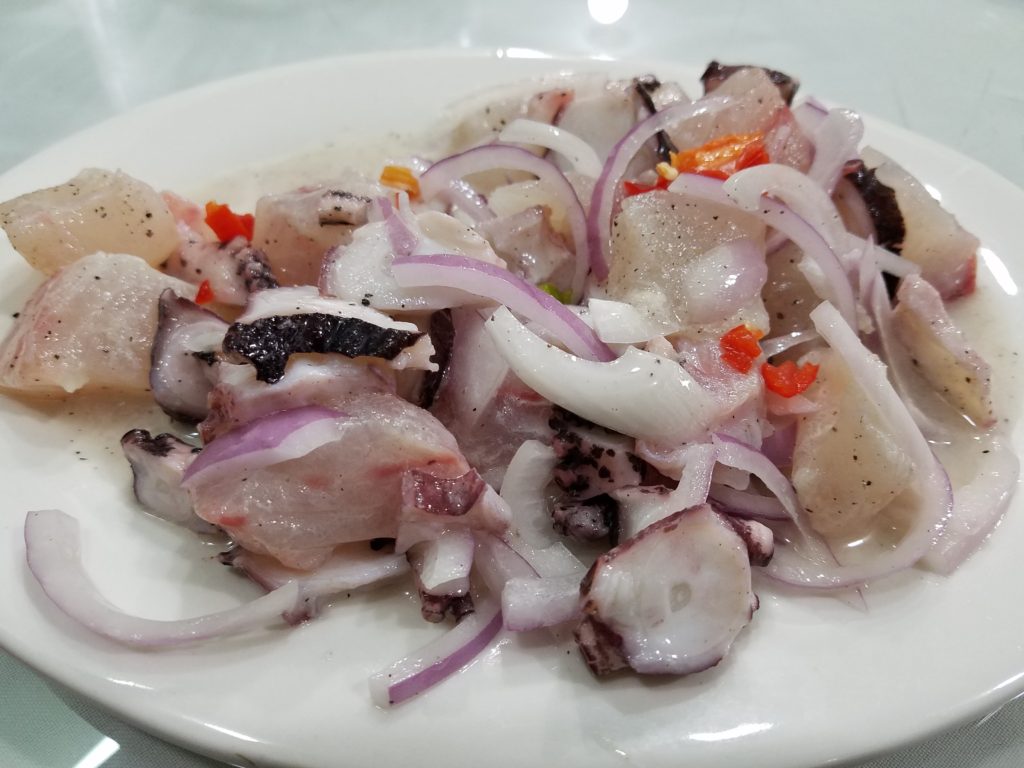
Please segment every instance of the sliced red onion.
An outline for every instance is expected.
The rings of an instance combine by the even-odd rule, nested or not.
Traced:
[[[712,505],[731,515],[762,520],[791,520],[790,516],[780,501],[774,497],[764,496],[748,491],[739,491],[724,485],[716,484],[711,486],[709,497]]]
[[[415,250],[420,241],[419,237],[405,221],[400,214],[385,196],[376,200],[381,211],[390,243],[395,256],[407,256]]]
[[[582,297],[588,271],[592,266],[587,237],[587,225],[584,210],[574,189],[561,171],[551,162],[518,147],[498,145],[485,145],[446,158],[432,165],[419,179],[421,195],[427,200],[447,188],[453,181],[474,173],[493,169],[498,167],[523,171],[533,174],[553,192],[564,205],[566,218],[572,231],[576,262],[571,288],[574,302]]]
[[[614,431],[658,443],[677,444],[698,438],[708,430],[719,410],[717,403],[679,364],[630,346],[621,357],[609,362],[594,362],[571,355],[545,342],[526,328],[505,307],[499,307],[484,324],[499,352],[525,384],[542,396],[584,418]]]
[[[502,612],[505,628],[514,631],[527,631],[553,626],[578,619],[580,615],[580,575],[553,577],[514,577],[508,580],[502,593]]]
[[[616,359],[615,353],[597,337],[593,330],[574,313],[552,296],[505,269],[471,258],[448,254],[396,257],[392,263],[392,272],[398,284],[403,287],[453,287],[474,295],[492,299],[547,330],[574,354],[587,359],[607,362]]]
[[[824,285],[815,286],[816,290],[823,298],[835,300],[846,320],[854,327],[856,323],[856,308],[853,291],[840,260],[831,246],[826,235],[783,203],[758,193],[757,201],[744,198],[746,205],[739,204],[725,193],[725,182],[697,174],[681,174],[669,187],[669,191],[689,195],[720,204],[733,205],[747,211],[781,232],[794,242],[821,271]],[[754,167],[733,175],[730,181],[758,168]]]
[[[535,577],[539,575],[528,562],[505,542],[492,535],[483,534],[477,537],[476,544],[475,567],[492,595],[500,595],[508,581],[513,578]]]
[[[831,109],[816,128],[811,136],[815,147],[814,158],[806,175],[821,186],[823,190],[829,194],[833,192],[847,161],[858,158],[858,148],[864,132],[863,122],[856,113],[845,109]]]
[[[528,440],[523,442],[508,465],[501,486],[501,496],[511,509],[512,523],[503,540],[539,574],[544,577],[572,575],[579,581],[586,569],[582,562],[565,547],[554,532],[545,491],[551,481],[556,459],[553,448],[535,440]]]
[[[592,194],[587,222],[587,233],[593,275],[598,282],[604,282],[608,276],[612,221],[618,199],[618,186],[634,157],[648,140],[667,127],[695,117],[706,117],[714,114],[732,102],[729,97],[709,96],[695,102],[675,104],[653,114],[633,127],[610,151]]]
[[[795,331],[783,335],[760,341],[760,345],[766,358],[770,358],[798,345],[814,341],[820,338],[816,331],[808,330]]]
[[[922,268],[918,264],[876,244],[873,240],[869,240],[847,233],[846,237],[850,247],[859,250],[865,254],[872,254],[879,269],[897,277],[904,277],[920,273]]]
[[[205,448],[184,472],[182,485],[187,488],[197,485],[200,478],[216,473],[228,472],[240,466],[259,468],[301,457],[336,439],[347,417],[344,413],[316,406],[305,406],[264,416],[219,437]]]
[[[804,134],[811,138],[828,115],[828,108],[814,97],[808,97],[801,103],[793,107],[791,111],[793,116]]]
[[[810,526],[810,522],[790,482],[782,473],[766,456],[752,448],[723,435],[713,435],[713,444],[717,450],[717,458],[720,463],[752,474],[759,478],[765,486],[779,501],[790,519],[797,527],[802,536],[811,542],[820,539]]]
[[[463,212],[477,224],[496,218],[495,214],[484,197],[475,191],[469,183],[459,179],[450,183],[449,187],[440,197],[447,198],[445,202]],[[430,168],[431,163],[421,158],[413,158],[410,166],[420,175]]]
[[[989,435],[977,441],[973,448],[982,454],[978,472],[967,484],[957,489],[952,517],[922,562],[929,569],[948,576],[978,549],[1002,518],[1017,487],[1020,473],[1020,460],[998,435]]]
[[[242,606],[194,618],[168,621],[147,619],[127,614],[113,607],[96,589],[85,570],[81,560],[79,526],[76,519],[58,510],[30,511],[26,517],[24,532],[28,567],[50,600],[69,617],[96,634],[125,645],[141,648],[158,648],[188,643],[241,632],[281,621],[282,615],[295,610],[301,599],[299,584],[288,584]]]
[[[465,592],[468,585],[468,579],[473,560],[475,544],[472,531],[467,528],[455,528],[444,531],[434,539],[415,545],[414,550],[419,563],[417,570],[424,591],[432,595],[446,595]]]
[[[762,441],[761,452],[774,464],[778,467],[785,466],[791,466],[795,447],[797,428],[796,419],[776,425],[774,431]],[[792,398],[782,398],[776,395],[779,399],[788,401],[799,397],[811,407],[809,412],[815,412],[818,408],[817,404],[799,395]],[[797,409],[797,413],[808,412],[802,408]]]
[[[533,145],[543,147],[557,152],[566,158],[577,173],[596,179],[602,171],[602,162],[593,148],[577,135],[553,125],[523,118],[519,118],[508,124],[500,133],[498,137],[501,142]]]
[[[916,517],[899,542],[866,562],[829,568],[806,560],[787,548],[780,548],[765,573],[785,583],[826,590],[856,586],[910,567],[924,556],[948,523],[953,507],[953,497],[948,475],[935,457],[908,410],[890,383],[884,366],[876,356],[864,347],[855,333],[830,303],[824,302],[811,312],[811,318],[817,330],[843,360],[860,388],[902,443],[902,447],[915,465],[916,492],[919,498]]]
[[[502,630],[502,616],[496,601],[476,599],[474,613],[464,616],[455,627],[415,652],[373,675],[369,681],[372,700],[381,707],[399,704],[439,683],[467,665],[491,644]]]
[[[950,439],[950,428],[928,413],[933,410],[920,401],[920,395],[938,400],[940,407],[946,407],[939,396],[923,385],[915,386],[911,383],[919,376],[914,366],[910,352],[896,338],[892,317],[892,306],[881,274],[875,268],[868,292],[868,307],[878,332],[878,336],[893,384],[896,388],[904,405],[920,430],[930,439]]]

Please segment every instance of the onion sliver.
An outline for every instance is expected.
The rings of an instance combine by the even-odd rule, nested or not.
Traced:
[[[276,412],[250,422],[219,437],[208,445],[184,472],[182,485],[187,488],[195,485],[202,477],[223,472],[239,466],[258,468],[302,457],[322,446],[336,440],[347,416],[342,413],[318,406],[305,406],[298,408]]]
[[[712,505],[731,515],[762,520],[789,520],[790,516],[777,498],[755,494],[748,491],[740,491],[724,485],[712,485],[709,496]]]
[[[392,263],[392,273],[400,287],[451,287],[496,301],[547,330],[574,354],[591,360],[610,361],[615,359],[615,353],[597,337],[593,330],[574,313],[552,296],[505,269],[476,259],[452,254],[437,254],[432,255],[396,257]]]
[[[554,164],[519,147],[496,145],[484,145],[438,161],[422,174],[419,180],[421,196],[427,200],[443,191],[454,181],[474,173],[500,168],[524,171],[532,174],[549,187],[564,205],[566,218],[572,231],[576,260],[571,289],[573,301],[578,301],[582,296],[588,270],[592,268],[587,236],[586,214],[574,189],[561,171]]]
[[[855,112],[844,109],[831,109],[816,127],[812,138],[815,148],[813,161],[806,175],[819,184],[826,193],[832,193],[847,161],[857,158],[859,144],[863,136],[864,128],[862,120]]]
[[[790,482],[768,458],[758,451],[731,438],[721,435],[713,435],[713,443],[717,450],[717,459],[719,463],[753,474],[761,480],[769,491],[779,500],[789,518],[807,541],[816,541],[818,537],[811,528],[809,520]]]
[[[817,340],[819,337],[815,331],[808,330],[792,331],[787,334],[760,341],[761,348],[766,358],[770,358],[798,345]]]
[[[668,187],[669,191],[688,195],[720,204],[733,205],[747,211],[769,225],[782,232],[799,247],[810,260],[817,265],[825,281],[825,299],[834,299],[844,318],[854,328],[856,321],[856,307],[853,291],[842,265],[825,235],[785,204],[763,195],[758,200],[757,205],[749,209],[739,205],[725,191],[723,181],[696,174],[682,174]]]
[[[813,310],[810,317],[819,333],[846,364],[854,380],[888,425],[915,466],[915,483],[918,496],[917,515],[898,543],[865,563],[827,568],[804,561],[784,548],[777,549],[775,558],[766,568],[766,573],[777,580],[814,589],[832,589],[856,586],[912,566],[924,556],[942,531],[953,510],[953,497],[948,475],[933,454],[927,442],[887,377],[886,368],[876,356],[864,347],[854,332],[831,304],[825,302]]]
[[[500,496],[508,504],[511,515],[511,524],[503,540],[542,577],[574,575],[579,581],[587,568],[557,537],[552,526],[545,490],[551,480],[556,460],[553,448],[536,440],[528,440],[523,442],[509,463],[502,482]]]
[[[528,119],[520,118],[508,124],[500,133],[498,137],[501,142],[536,145],[557,152],[566,158],[578,173],[595,179],[601,174],[602,162],[593,148],[580,137],[570,132],[552,125]]]
[[[552,626],[576,619],[580,616],[580,585],[582,574],[544,578],[540,577],[514,577],[508,580],[502,593],[502,612],[505,628],[514,631],[527,631]]]
[[[924,559],[924,565],[933,571],[946,575],[950,574],[976,550],[996,526],[1008,506],[1018,483],[1020,468],[1019,459],[999,436],[990,435],[983,438],[975,447],[983,454],[983,465],[972,480],[956,491],[953,516]]]
[[[657,112],[634,126],[611,150],[593,191],[587,222],[587,230],[592,271],[596,280],[601,283],[607,279],[609,272],[607,255],[610,251],[612,219],[617,199],[617,187],[632,160],[646,142],[660,131],[690,118],[711,116],[732,102],[728,97],[710,96],[695,102],[676,104]]]
[[[715,402],[679,364],[630,346],[621,357],[609,362],[594,362],[571,355],[545,342],[526,328],[505,307],[499,307],[486,322],[485,326],[498,351],[521,380],[540,395],[584,418],[614,431],[658,443],[675,444],[696,439],[705,433],[713,421],[719,408]]]
[[[588,301],[589,318],[598,336],[603,342],[617,344],[642,344],[660,336],[666,335],[666,329],[657,327],[643,314],[631,304],[612,300],[599,299],[591,297]]]
[[[147,619],[127,614],[113,607],[98,592],[84,569],[81,559],[79,525],[76,519],[58,510],[30,511],[26,517],[24,532],[28,567],[46,594],[65,614],[96,634],[125,645],[142,648],[159,648],[241,632],[281,621],[283,614],[296,610],[300,600],[300,586],[296,583],[290,583],[242,606],[194,618],[168,621]]]
[[[477,599],[475,612],[462,618],[455,627],[415,652],[373,675],[369,681],[372,700],[379,706],[384,707],[401,703],[437,684],[464,667],[489,646],[502,629],[502,616],[496,601],[489,601]]]
[[[494,219],[495,215],[489,206],[487,200],[477,192],[465,181],[459,179],[452,182],[446,191],[441,196],[447,204],[457,208],[477,224]],[[430,168],[431,163],[423,158],[417,157],[411,160],[411,166],[417,174],[421,174]]]

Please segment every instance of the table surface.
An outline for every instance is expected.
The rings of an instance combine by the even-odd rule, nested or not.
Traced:
[[[2,0],[0,36],[0,173],[70,133],[156,98],[196,84],[270,66],[320,57],[389,49],[516,48],[575,55],[674,60],[698,65],[709,60],[762,63],[800,76],[804,90],[875,115],[946,144],[1000,172],[1024,188],[1024,4],[1015,0],[836,0],[714,1],[600,0],[489,2],[485,0],[447,0],[442,4],[401,1],[370,3],[288,0]],[[11,768],[211,767],[215,763],[162,742],[120,722],[69,693],[51,687],[25,666],[0,650],[0,765]],[[1024,765],[1024,703],[1014,702],[979,722],[861,764],[859,768],[994,768]]]

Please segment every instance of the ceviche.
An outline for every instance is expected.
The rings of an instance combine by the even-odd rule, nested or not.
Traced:
[[[798,81],[772,69],[711,63],[697,95],[650,75],[623,80],[579,74],[517,85],[463,110],[443,134],[444,150],[393,159],[370,177],[351,170],[261,197],[250,214],[230,200],[192,201],[114,170],[87,169],[66,183],[0,203],[0,222],[14,248],[44,276],[0,348],[0,387],[20,397],[64,397],[74,392],[148,393],[175,422],[175,431],[153,435],[143,423],[120,440],[142,510],[221,543],[220,561],[267,593],[237,608],[175,622],[129,616],[103,598],[81,565],[78,521],[59,510],[29,511],[24,522],[28,566],[44,592],[69,618],[113,642],[144,649],[196,642],[277,622],[313,622],[335,595],[403,579],[417,592],[424,620],[444,625],[433,642],[384,668],[370,681],[376,703],[401,703],[458,671],[504,632],[567,628],[593,673],[692,674],[719,664],[741,632],[756,632],[757,586],[771,582],[864,607],[861,587],[914,566],[948,574],[981,546],[1003,515],[1018,480],[1018,460],[997,427],[989,366],[955,324],[946,307],[975,291],[977,241],[897,160],[862,145],[863,125],[856,113],[796,98]],[[960,447],[955,487],[941,458],[950,445]]]

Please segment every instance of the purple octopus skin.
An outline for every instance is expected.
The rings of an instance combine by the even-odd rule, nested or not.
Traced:
[[[643,480],[644,463],[629,450],[633,443],[632,439],[593,424],[561,408],[556,408],[548,424],[555,433],[552,443],[557,459],[554,474],[555,483],[573,498],[585,500],[624,487],[640,485]]]
[[[255,367],[258,381],[274,383],[283,378],[289,357],[297,353],[337,353],[350,357],[368,356],[391,360],[421,337],[421,333],[381,327],[357,318],[314,312],[310,313],[261,318],[249,323],[235,323],[228,329],[223,342],[224,351],[232,362],[249,362]]]

